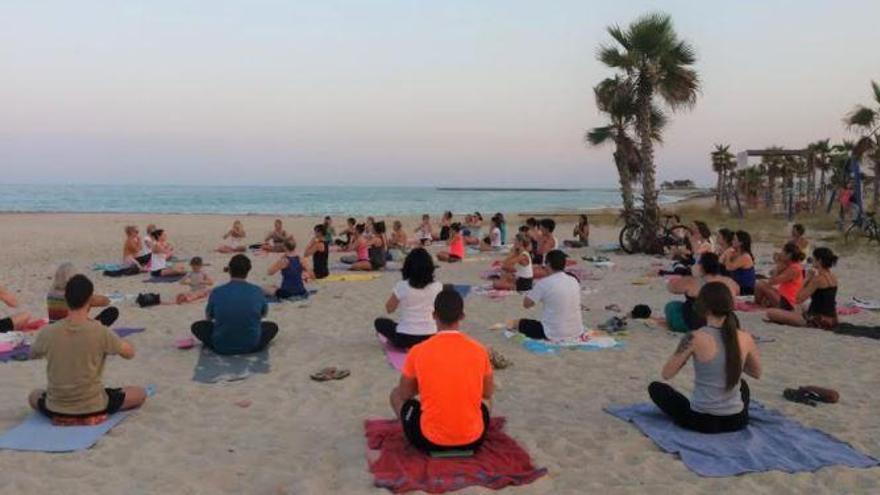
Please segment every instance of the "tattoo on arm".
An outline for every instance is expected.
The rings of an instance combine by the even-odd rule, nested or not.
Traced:
[[[693,338],[693,333],[689,333],[682,337],[676,350],[675,354],[680,354],[684,352],[690,348],[692,344]]]

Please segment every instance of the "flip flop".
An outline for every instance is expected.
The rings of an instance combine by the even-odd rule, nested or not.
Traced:
[[[807,386],[799,387],[798,391],[803,391],[815,395],[817,401],[831,404],[839,402],[840,395],[836,390],[812,385]]]
[[[787,400],[792,402],[804,404],[813,407],[817,406],[816,400],[819,398],[817,394],[812,393],[803,389],[793,389],[789,388],[784,390],[783,397]]]
[[[310,379],[321,382],[333,380],[340,380],[350,376],[350,370],[333,367],[326,367],[317,372],[310,375]]]

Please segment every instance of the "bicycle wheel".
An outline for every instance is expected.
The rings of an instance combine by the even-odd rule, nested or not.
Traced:
[[[619,243],[623,251],[628,254],[633,254],[640,251],[640,245],[642,233],[642,226],[635,224],[627,224],[621,230],[619,236]]]
[[[862,231],[860,226],[856,223],[852,223],[845,232],[844,237],[845,242],[849,242],[853,241],[856,237],[860,235]]]

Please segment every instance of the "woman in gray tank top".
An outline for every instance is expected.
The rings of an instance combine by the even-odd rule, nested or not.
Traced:
[[[666,383],[654,382],[649,385],[649,393],[653,402],[679,426],[704,433],[719,433],[740,430],[748,425],[749,388],[745,380],[741,380],[742,372],[759,380],[761,373],[760,359],[754,340],[750,334],[739,329],[739,323],[734,311],[734,299],[726,285],[720,282],[711,282],[702,286],[697,299],[697,306],[704,309],[707,325],[684,336],[674,354],[669,358],[662,371],[664,381],[673,378],[688,361],[693,357],[694,375],[694,388],[691,401]]]

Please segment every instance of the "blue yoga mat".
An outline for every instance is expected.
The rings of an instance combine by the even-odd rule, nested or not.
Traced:
[[[93,446],[100,438],[135,411],[131,410],[116,413],[110,416],[102,424],[91,426],[54,426],[50,419],[40,413],[34,412],[27,417],[24,422],[0,435],[0,449],[27,451],[54,452],[70,452],[84,450]],[[155,385],[146,386],[147,396],[152,396],[155,392]]]
[[[620,419],[634,423],[638,429],[652,440],[664,451],[678,455],[689,469],[702,476],[711,477],[727,477],[751,472],[780,471],[791,473],[816,471],[822,467],[840,465],[855,468],[866,468],[878,465],[878,460],[859,452],[849,445],[824,432],[805,426],[773,410],[753,401],[750,408],[750,422],[746,429],[736,432],[717,434],[705,434],[687,430],[677,426],[652,403],[644,403],[626,406],[610,406],[605,408],[606,412]]]
[[[288,302],[295,302],[308,300],[308,298],[316,294],[319,291],[316,289],[310,289],[307,291],[307,295],[294,296],[287,298],[282,299],[275,296],[266,296],[267,302],[271,304],[281,303]]]
[[[210,384],[221,382],[238,381],[246,379],[252,374],[260,373],[264,374],[270,371],[269,355],[268,348],[256,353],[239,355],[219,355],[208,349],[203,347],[200,352],[193,376],[193,381]]]
[[[24,344],[10,351],[0,352],[0,362],[5,362],[12,360],[24,361],[29,359],[31,347],[27,344]],[[145,331],[145,328],[137,328],[119,327],[113,329],[122,339],[132,334],[139,333]]]

